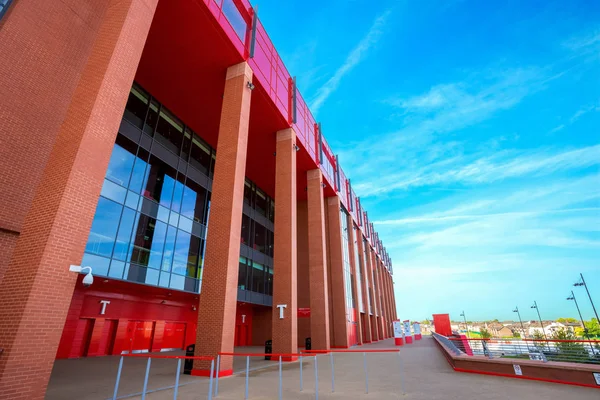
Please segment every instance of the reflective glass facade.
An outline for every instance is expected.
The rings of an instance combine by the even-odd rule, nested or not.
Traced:
[[[134,83],[126,106],[120,131],[116,139],[87,243],[82,264],[91,266],[95,275],[192,292],[200,292],[207,231],[210,212],[212,178],[216,157],[215,151],[172,113],[138,85]],[[273,235],[274,201],[250,181],[246,181],[244,212],[241,233],[242,253],[240,257],[239,289],[268,296],[272,295],[273,270]]]

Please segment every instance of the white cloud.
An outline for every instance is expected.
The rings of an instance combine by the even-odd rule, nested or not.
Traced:
[[[539,177],[562,171],[580,169],[600,164],[600,144],[576,149],[559,151],[549,149],[529,150],[506,150],[498,152],[490,156],[485,155],[475,158],[464,156],[449,158],[411,170],[406,169],[396,173],[391,173],[376,181],[364,182],[355,185],[356,191],[365,197],[383,194],[401,189],[405,190],[409,188],[443,184],[477,184],[498,182],[507,179],[527,176]]]
[[[327,99],[338,87],[343,77],[357,65],[361,62],[366,54],[373,45],[377,43],[381,36],[387,19],[392,10],[388,10],[377,18],[367,33],[353,50],[349,53],[344,62],[335,72],[331,78],[318,90],[316,95],[310,106],[312,112],[316,114],[320,108]]]

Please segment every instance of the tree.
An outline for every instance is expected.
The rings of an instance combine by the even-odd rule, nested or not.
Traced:
[[[481,337],[484,339],[488,339],[492,337],[492,335],[485,327],[481,327],[480,332]]]
[[[543,350],[545,347],[546,342],[545,341],[545,337],[543,333],[539,330],[535,329],[533,334],[533,338],[535,341],[534,343],[537,348]]]
[[[521,334],[515,330],[514,332],[513,330],[513,337],[516,338],[521,338]]]
[[[574,318],[559,318],[558,317],[557,322],[562,323],[574,323],[578,322],[578,320]]]
[[[600,324],[596,318],[592,318],[589,322],[587,320],[585,324],[588,330],[588,334],[591,336],[600,336]]]
[[[568,342],[571,340],[576,340],[574,333],[561,327],[553,334],[552,339],[557,340],[561,340],[561,342],[555,342],[559,354],[551,358],[556,361],[581,362],[587,361],[590,356],[583,343],[573,342]],[[562,342],[562,340],[568,340],[566,342]]]

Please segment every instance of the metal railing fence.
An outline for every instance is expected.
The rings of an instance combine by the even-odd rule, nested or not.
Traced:
[[[210,366],[209,387],[207,395],[208,400],[212,400],[214,368],[214,364],[215,358],[207,356],[176,356],[147,354],[123,354],[120,358],[116,380],[112,398],[112,400],[117,400],[118,392],[122,374],[124,362],[124,358],[147,358],[146,366],[143,384],[143,388],[140,394],[142,400],[145,400],[148,393],[148,388],[152,359],[170,359],[177,360],[175,379],[173,398],[175,400],[178,398],[178,393],[180,385],[179,382],[182,371],[181,365],[183,360],[197,360],[210,361]]]
[[[221,361],[223,357],[246,357],[244,374],[245,378],[244,385],[244,399],[250,399],[250,373],[254,370],[250,368],[250,359],[253,357],[270,357],[272,361],[276,361],[278,374],[277,398],[281,400],[283,397],[283,387],[284,377],[282,372],[284,364],[290,364],[282,360],[288,361],[297,359],[299,366],[299,391],[303,392],[305,388],[305,374],[304,367],[307,363],[311,363],[313,367],[312,373],[314,381],[314,387],[315,399],[319,399],[319,385],[322,380],[319,376],[320,372],[325,368],[330,370],[331,388],[332,393],[336,392],[336,355],[341,353],[348,354],[362,355],[361,359],[362,369],[362,374],[364,378],[364,391],[367,395],[370,389],[369,366],[368,358],[370,354],[377,353],[383,353],[396,354],[398,359],[397,363],[399,375],[398,380],[401,392],[405,394],[403,379],[401,371],[402,366],[400,354],[399,350],[393,349],[369,350],[335,350],[311,350],[298,353],[285,354],[269,353],[218,353],[216,376],[214,388],[214,397],[217,397],[219,393],[219,369]],[[341,381],[338,377],[338,383],[343,385],[348,382]],[[272,370],[276,366],[267,366],[263,369],[271,368]],[[328,358],[327,362],[322,358]]]
[[[539,340],[535,339],[484,339],[446,338],[440,335],[435,335],[441,340],[453,343],[455,348],[466,347],[471,351],[474,356],[485,356],[489,358],[527,359],[544,362],[566,362],[592,364],[600,364],[600,341],[590,340],[561,340],[543,339]],[[464,354],[469,352],[460,352]]]

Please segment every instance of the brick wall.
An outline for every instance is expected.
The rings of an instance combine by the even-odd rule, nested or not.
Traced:
[[[308,235],[308,216],[307,201],[298,201],[297,206],[297,286],[298,308],[310,308],[309,264]],[[304,347],[306,338],[311,336],[311,317],[306,318],[298,318],[298,332],[297,339],[299,347]]]
[[[264,346],[266,340],[271,339],[272,321],[272,308],[256,306],[253,309],[252,332],[252,346]]]
[[[56,77],[60,80],[64,67],[80,76],[68,101],[66,113],[53,127],[59,126],[43,171],[30,178],[31,193],[16,197],[17,201],[31,199],[29,210],[13,206],[15,199],[3,198],[3,211],[12,210],[17,218],[3,220],[21,231],[0,286],[0,347],[5,349],[0,361],[0,399],[42,399],[49,379],[76,278],[75,274],[68,272],[68,265],[80,263],[118,127],[152,18],[156,1],[131,0],[123,1],[113,0],[101,3],[89,1],[73,3],[74,9],[52,2],[18,1],[9,17],[15,21],[7,21],[2,27],[0,43],[11,42],[17,34],[25,52],[12,48],[1,49],[2,54],[17,54],[11,61],[16,67],[3,72],[3,80],[26,81],[31,79]],[[29,128],[26,115],[19,115],[19,111],[3,109],[2,115],[11,121],[8,126],[22,142],[27,155],[36,153],[38,139],[46,144],[42,127],[33,133]],[[89,42],[81,43],[77,34],[62,44],[49,39],[55,32],[44,28],[56,20],[65,25],[64,29],[73,29],[67,22],[92,30],[93,44],[89,50]],[[53,91],[46,92],[29,107],[43,115],[54,112],[53,100],[61,90],[61,84],[56,83]],[[22,83],[23,93],[29,94],[38,89],[29,83]],[[10,176],[2,185],[24,184]],[[3,163],[1,167],[4,177],[13,169]],[[47,75],[41,65],[50,57]],[[44,52],[56,53],[62,61],[53,59]],[[2,93],[2,98],[14,98],[14,93]],[[33,26],[36,30],[29,33],[25,25]],[[49,12],[48,16],[40,15],[40,8]],[[52,48],[45,48],[46,43],[55,43]],[[70,17],[73,12],[78,13],[77,18]],[[55,27],[58,35],[63,28]],[[36,335],[30,335],[34,326]]]

